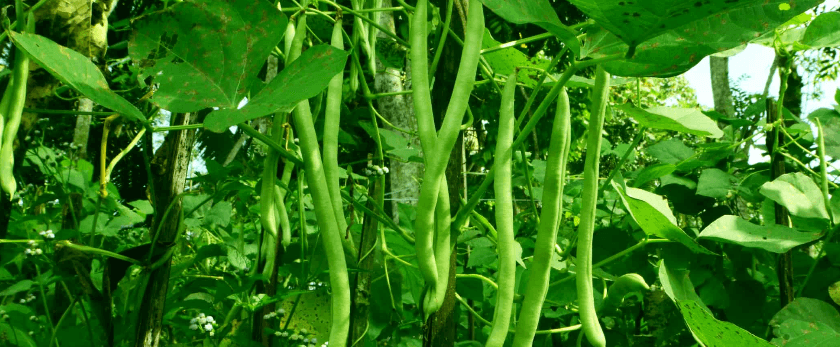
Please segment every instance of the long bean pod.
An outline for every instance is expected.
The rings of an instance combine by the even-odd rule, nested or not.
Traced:
[[[262,183],[260,191],[260,221],[264,229],[274,237],[279,237],[278,232],[279,218],[276,204],[275,183],[277,175],[277,168],[280,156],[278,151],[270,149],[264,161],[264,166],[262,176]],[[272,140],[279,143],[282,139],[283,127],[280,117],[275,117],[270,136]]]
[[[532,345],[548,287],[551,261],[555,254],[554,249],[557,236],[557,231],[562,210],[565,173],[571,138],[569,97],[564,87],[558,91],[557,105],[546,166],[546,172],[544,181],[543,206],[541,213],[533,259],[530,266],[530,274],[512,345],[516,347],[524,347]]]
[[[339,184],[338,161],[338,137],[340,121],[341,104],[343,84],[343,73],[339,73],[331,79],[328,85],[325,112],[324,130],[323,135],[324,169],[330,191],[334,211],[338,224],[339,230],[344,231],[347,227],[347,223],[344,217],[342,198],[340,194]],[[341,18],[337,17],[332,34],[331,42],[332,46],[344,50],[344,41],[342,33]]]
[[[497,142],[494,156],[496,170],[495,174],[494,187],[496,203],[495,210],[499,260],[499,268],[497,279],[499,286],[491,331],[485,346],[492,347],[503,346],[509,329],[515,292],[515,276],[516,266],[514,250],[513,209],[511,179],[512,144],[514,133],[514,106],[516,83],[516,71],[508,79],[502,94]]]
[[[4,128],[9,111],[9,107],[11,103],[11,99],[13,98],[14,86],[14,78],[12,77],[9,81],[6,88],[1,101],[0,102],[0,151],[2,151]]]
[[[601,141],[606,105],[608,101],[609,82],[610,75],[603,69],[602,65],[598,65],[596,69],[595,87],[592,91],[591,99],[592,103],[589,122],[586,157],[584,167],[584,187],[582,192],[581,213],[578,234],[576,269],[576,285],[579,303],[579,310],[582,329],[591,345],[598,347],[606,347],[606,340],[598,320],[594,304],[594,292],[592,282],[592,245],[594,232],[598,184]]]
[[[293,112],[293,119],[300,138],[300,146],[306,172],[305,176],[310,189],[315,210],[317,222],[323,237],[323,243],[328,262],[331,291],[331,324],[329,340],[331,346],[346,346],[349,330],[350,308],[350,295],[349,280],[343,244],[325,175],[317,137],[308,100],[304,100],[297,105]],[[306,26],[305,15],[301,15],[299,19],[295,38],[288,56],[292,58],[291,62],[299,56],[296,45],[303,40],[298,40],[298,36],[306,35]]]
[[[418,265],[431,294],[424,297],[423,309],[427,317],[438,310],[444,299],[435,293],[446,293],[439,286],[445,287],[448,278],[442,278],[438,272],[438,261],[448,261],[448,259],[436,259],[435,252],[435,220],[435,208],[439,195],[447,161],[457,138],[475,80],[484,28],[483,5],[477,0],[471,0],[464,45],[460,63],[451,98],[439,134],[435,129],[429,87],[426,30],[426,20],[428,0],[419,0],[417,6],[412,24],[411,35],[412,80],[414,93],[415,111],[418,122],[418,130],[424,154],[426,169],[418,203],[415,231],[418,237],[415,245],[418,255]]]
[[[12,91],[5,128],[3,129],[2,144],[0,147],[0,187],[10,195],[10,199],[13,199],[16,189],[17,184],[13,175],[14,157],[14,143],[20,123],[23,109],[26,98],[26,92],[29,70],[29,56],[21,50],[17,48],[15,58],[14,73],[13,77],[14,85],[8,88],[14,88]],[[32,32],[34,28],[34,16],[30,13],[26,22],[19,20],[19,29],[25,29],[26,32]],[[19,18],[22,18],[24,13],[22,6],[22,1],[16,1],[16,8]]]

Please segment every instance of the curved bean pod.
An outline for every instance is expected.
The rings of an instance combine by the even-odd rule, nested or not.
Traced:
[[[279,222],[277,206],[276,205],[275,182],[277,175],[277,168],[280,156],[278,151],[270,149],[264,161],[264,167],[262,175],[262,183],[260,193],[260,221],[264,229],[270,233],[274,238],[278,237],[278,226]],[[283,127],[280,117],[275,117],[270,136],[272,140],[279,143],[282,139]]]
[[[530,275],[512,345],[516,347],[525,347],[532,346],[539,320],[542,306],[548,289],[551,259],[555,254],[554,250],[560,218],[562,214],[565,173],[571,138],[569,97],[564,87],[559,92],[555,117],[546,165],[546,171],[544,183],[543,203],[535,246],[533,259],[530,266]]]
[[[579,303],[579,311],[582,329],[591,345],[598,347],[606,347],[606,340],[598,320],[594,304],[594,292],[592,282],[592,245],[594,232],[600,159],[601,137],[605,115],[605,109],[608,102],[609,81],[610,75],[598,64],[596,71],[595,85],[591,96],[592,104],[589,122],[586,157],[584,167],[584,187],[582,193],[581,213],[578,231],[577,257],[576,266],[576,285]]]
[[[437,261],[449,261],[436,258],[434,249],[435,210],[447,161],[456,141],[474,83],[479,59],[484,27],[483,5],[477,0],[470,0],[470,8],[461,60],[450,101],[439,134],[435,129],[429,87],[426,30],[426,20],[428,0],[420,0],[417,5],[412,25],[411,37],[412,79],[414,94],[415,111],[418,122],[418,131],[423,149],[426,168],[419,198],[415,228],[418,237],[415,245],[418,255],[418,265],[431,294],[425,296],[423,306],[426,317],[437,311],[444,300],[436,294],[446,292],[438,287],[445,286],[449,278],[442,278],[438,272]]]
[[[17,184],[13,175],[14,157],[14,141],[16,137],[20,123],[23,109],[26,98],[26,92],[29,70],[29,56],[21,50],[17,48],[15,58],[14,72],[13,79],[14,83],[10,101],[5,128],[3,129],[2,144],[0,147],[0,187],[10,195],[11,200],[14,196]],[[34,18],[30,12],[26,22],[26,32],[34,32]],[[23,8],[17,8],[19,17],[23,16]],[[24,28],[24,24],[22,20],[19,24],[19,28]],[[20,2],[18,2],[16,7],[20,7]]]
[[[497,233],[499,261],[499,270],[497,274],[498,289],[497,298],[491,330],[485,346],[490,347],[498,347],[503,346],[510,326],[515,287],[515,278],[516,266],[514,250],[513,209],[511,180],[512,174],[511,164],[512,158],[512,145],[515,125],[514,108],[516,81],[516,71],[509,76],[502,95],[497,141],[494,158],[496,170],[495,174],[494,187],[496,203],[495,210]]]
[[[339,73],[331,79],[328,86],[325,110],[325,116],[323,137],[324,169],[330,191],[333,207],[340,232],[347,229],[347,223],[344,217],[343,205],[339,187],[338,158],[338,137],[340,121],[341,105],[343,82],[343,73]],[[344,43],[340,17],[337,19],[333,29],[331,46],[344,50]]]

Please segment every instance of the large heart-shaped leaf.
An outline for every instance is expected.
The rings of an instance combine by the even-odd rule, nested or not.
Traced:
[[[129,55],[140,67],[142,77],[153,76],[160,85],[152,100],[162,108],[175,112],[189,112],[210,107],[236,107],[257,77],[259,71],[270,52],[282,38],[288,18],[269,2],[246,0],[191,0],[177,4],[169,9],[146,16],[137,22],[129,43]]]
[[[700,234],[699,238],[708,239],[728,243],[737,244],[746,247],[763,249],[776,253],[783,253],[797,246],[819,239],[823,233],[807,232],[800,232],[791,228],[774,224],[762,226],[757,225],[733,215],[726,215],[719,218],[706,227]]]
[[[210,113],[207,117],[204,124],[210,131],[220,132],[235,124],[277,112],[287,112],[291,110],[301,101],[316,95],[326,88],[330,80],[337,74],[342,72],[347,59],[348,53],[328,45],[318,45],[307,50],[297,59],[285,68],[266,86],[241,109],[230,108],[218,110]]]
[[[638,12],[641,19],[643,11],[655,21],[635,24],[635,34],[624,36],[628,41],[621,40],[611,29],[595,28],[588,33],[580,55],[595,58],[628,53],[631,49],[631,44],[636,45],[632,59],[604,63],[605,69],[614,75],[625,76],[644,76],[667,77],[681,74],[697,64],[703,57],[742,45],[774,29],[799,14],[821,3],[822,0],[798,1],[791,5],[791,10],[783,11],[778,8],[779,3],[789,3],[785,0],[751,0],[737,2],[734,7],[719,7],[711,13],[688,12],[685,19],[675,22],[654,20],[670,12],[670,7],[656,2],[625,2],[625,6],[630,3],[634,6],[649,9],[628,11],[631,17]],[[624,12],[619,12],[617,19],[611,9],[607,24],[610,28],[618,18],[618,26],[624,25]],[[620,1],[605,0],[592,3],[613,3],[617,5]],[[706,6],[709,1],[699,1],[701,6]],[[679,2],[693,6],[695,2]],[[582,9],[590,5],[581,4]]]
[[[695,302],[706,311],[711,311],[703,302],[696,292],[692,281],[689,277],[689,271],[684,269],[678,269],[674,267],[666,265],[666,261],[664,259],[659,262],[659,268],[658,277],[663,289],[670,298],[675,302],[686,300]]]
[[[712,1],[708,0],[696,1],[674,0],[642,1],[610,0],[569,0],[591,18],[632,47],[670,30],[701,28],[722,34],[736,27],[728,24],[727,18],[745,11],[753,14],[752,23],[761,24],[765,17],[774,19],[786,14],[794,13],[770,28],[771,29],[815,5],[808,2],[783,0],[750,0]],[[789,10],[783,11],[778,6],[783,3],[790,4]]]
[[[662,197],[644,190],[624,186],[613,181],[611,183],[620,196],[623,203],[631,215],[646,234],[665,238],[682,244],[697,253],[714,254],[714,253],[703,247],[685,233],[676,223],[676,219],[670,209],[666,200]]]
[[[666,107],[660,107],[660,106],[643,109],[628,103],[615,107],[623,111],[642,125],[649,128],[678,131],[684,133],[713,138],[718,138],[723,136],[723,132],[717,127],[717,124],[698,109]]]
[[[763,184],[759,192],[766,197],[787,208],[792,215],[803,218],[810,218],[829,219],[829,217],[820,188],[815,184],[811,178],[801,173],[797,172],[783,175],[772,181]]]
[[[840,12],[827,12],[819,15],[809,24],[802,39],[802,43],[815,48],[822,47],[831,47],[840,46]]]
[[[514,24],[534,24],[553,34],[569,48],[576,56],[580,56],[580,44],[576,36],[575,31],[566,26],[561,23],[559,18],[554,10],[548,0],[480,0],[486,7],[505,20]]]
[[[135,120],[145,121],[142,112],[129,102],[112,91],[100,70],[85,56],[73,50],[58,44],[42,36],[28,33],[17,33],[9,31],[10,37],[17,47],[25,52],[42,67],[63,83],[73,88],[98,104],[122,114]]]

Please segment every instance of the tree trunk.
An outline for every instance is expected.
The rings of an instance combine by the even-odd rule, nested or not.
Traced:
[[[393,159],[390,163],[390,191],[392,216],[395,222],[399,223],[399,203],[416,205],[416,199],[419,195],[419,187],[417,183],[423,174],[423,164],[415,162],[402,163]],[[377,110],[392,124],[403,129],[413,132],[417,132],[417,123],[414,113],[412,98],[410,94],[404,94],[377,98]],[[410,88],[409,62],[405,64],[406,71],[391,67],[386,67],[378,58],[376,64],[377,72],[374,86],[376,93],[401,92]],[[379,24],[392,32],[396,32],[392,12],[382,12],[378,19]],[[411,136],[401,133],[413,148],[421,148],[418,136]],[[379,45],[395,44],[391,38],[380,32],[378,35]],[[391,7],[391,0],[383,0],[382,7]]]
[[[87,159],[87,144],[88,144],[90,128],[92,117],[91,115],[77,115],[76,124],[72,143],[75,145],[75,157],[79,159]],[[93,111],[94,102],[87,98],[82,98],[79,100],[78,111],[83,112],[88,112]]]
[[[169,133],[160,149],[156,152],[151,164],[153,173],[152,177],[154,188],[154,206],[157,211],[162,211],[168,207],[184,189],[187,172],[195,139],[196,130],[180,130]],[[167,295],[171,264],[171,258],[164,261],[161,266],[150,272],[148,282],[144,291],[142,305],[139,310],[135,337],[134,346],[153,347],[158,347],[162,326],[162,318]],[[159,230],[159,234],[151,236],[158,241],[154,247],[161,250],[174,245],[179,228],[182,211],[182,201],[175,201],[166,220],[162,219],[164,213],[155,213],[151,230]],[[195,114],[173,114],[170,124],[174,126],[194,123],[196,119]]]
[[[728,58],[723,58],[710,56],[710,68],[711,82],[714,101],[714,107],[715,111],[728,116],[734,116],[735,112],[732,94],[729,81],[728,70]]]
[[[371,300],[371,286],[376,257],[373,251],[377,241],[378,220],[367,215],[364,220],[359,246],[358,262],[359,270],[356,275],[352,305],[351,328],[347,346],[365,346],[365,336],[369,328],[370,320],[369,320]],[[375,179],[371,185],[371,196],[375,199],[367,201],[367,208],[374,210],[373,204],[381,204],[384,196],[384,180]]]

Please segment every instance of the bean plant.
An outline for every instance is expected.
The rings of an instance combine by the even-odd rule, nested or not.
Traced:
[[[17,0],[2,14],[5,72],[0,73],[0,297],[0,346],[562,346],[774,346],[831,345],[840,334],[840,276],[837,241],[840,105],[800,114],[798,58],[840,48],[840,16],[817,0],[672,1],[336,0],[272,1],[220,0],[148,1],[129,4],[89,3],[67,25],[58,2]],[[745,97],[718,69],[711,76],[720,95],[713,110],[698,106],[691,90],[667,90],[686,83],[681,75],[709,56],[718,64],[750,44],[769,46],[775,55],[770,78],[778,71],[779,90]]]

